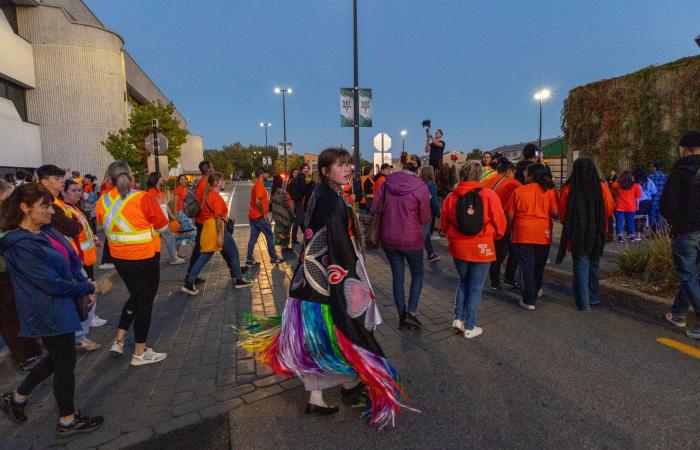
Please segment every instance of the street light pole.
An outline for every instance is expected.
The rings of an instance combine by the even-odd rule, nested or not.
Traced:
[[[268,145],[268,127],[272,126],[271,125],[271,123],[260,122],[260,126],[264,128],[265,134],[265,149],[267,149]]]
[[[542,98],[540,98],[539,101],[539,125],[538,146],[538,150],[542,149],[541,148],[542,134]]]
[[[287,93],[292,94],[292,88],[287,88],[283,89],[278,87],[275,88],[275,93],[279,94],[280,92],[282,95],[283,119],[283,134],[284,156],[284,169],[285,175],[287,172],[287,148],[286,125],[286,99],[285,94]]]
[[[359,183],[360,175],[360,145],[359,102],[359,87],[358,64],[358,27],[357,14],[358,0],[353,0],[353,39],[354,73],[353,106],[354,140],[354,148],[353,155],[355,162],[355,173],[354,178],[355,184]]]
[[[405,137],[407,133],[407,131],[406,130],[402,130],[400,133],[402,137],[402,153],[405,152]]]
[[[538,150],[542,149],[541,148],[542,134],[542,128],[543,106],[543,102],[548,99],[551,95],[551,91],[548,89],[542,89],[534,94],[534,99],[539,101],[539,129],[538,146]]]

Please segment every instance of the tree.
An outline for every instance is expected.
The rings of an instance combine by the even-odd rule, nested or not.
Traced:
[[[303,156],[298,154],[287,154],[287,170],[290,175],[292,171],[301,167],[305,163]],[[284,157],[280,156],[274,161],[273,168],[274,173],[284,173]]]
[[[472,160],[481,160],[483,155],[483,152],[478,148],[474,148],[466,155],[467,159]]]
[[[121,129],[114,133],[109,133],[107,139],[102,143],[106,149],[115,159],[127,162],[134,173],[138,175],[145,173],[149,154],[145,147],[144,141],[146,137],[152,130],[152,119],[158,119],[158,131],[169,140],[168,150],[164,153],[168,158],[168,167],[177,167],[177,159],[181,156],[180,147],[186,142],[188,131],[182,128],[174,116],[175,108],[174,103],[163,104],[158,101],[141,105],[134,105],[134,109],[129,118],[129,126],[125,129]]]

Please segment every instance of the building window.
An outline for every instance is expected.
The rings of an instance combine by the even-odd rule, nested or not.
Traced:
[[[0,10],[5,16],[15,34],[19,33],[18,32],[17,18],[16,11],[16,7],[13,1],[9,0],[0,0]]]
[[[12,101],[22,120],[26,122],[27,120],[27,112],[25,98],[25,88],[22,87],[5,79],[0,78],[0,97],[8,99]]]

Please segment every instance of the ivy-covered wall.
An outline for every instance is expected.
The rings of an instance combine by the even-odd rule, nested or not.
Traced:
[[[700,55],[678,60],[667,64],[651,67],[620,77],[588,84],[571,90],[562,110],[562,128],[566,141],[569,161],[577,150],[580,155],[593,156],[598,162],[600,169],[605,172],[611,169],[621,170],[663,160],[668,168],[678,157],[678,141],[684,132],[691,129],[700,130]]]

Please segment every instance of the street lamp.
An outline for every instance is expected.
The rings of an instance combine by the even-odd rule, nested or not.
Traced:
[[[267,130],[270,126],[271,128],[271,123],[260,122],[260,127],[263,127],[265,132],[265,149],[267,149],[268,145],[268,132]]]
[[[275,87],[274,92],[277,94],[282,94],[283,119],[283,134],[284,156],[284,169],[285,175],[287,172],[287,148],[286,125],[286,105],[285,94],[292,94],[292,88],[285,88]]]
[[[539,101],[539,131],[538,146],[538,150],[541,150],[542,134],[542,126],[543,102],[550,98],[552,92],[548,89],[542,89],[534,94],[534,99]]]
[[[405,152],[405,137],[407,133],[407,131],[406,130],[402,130],[400,133],[400,134],[402,137],[402,153]]]

